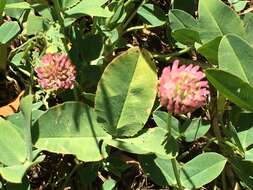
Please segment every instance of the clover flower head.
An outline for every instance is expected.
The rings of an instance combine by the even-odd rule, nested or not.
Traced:
[[[71,61],[66,54],[58,53],[50,53],[41,57],[41,64],[35,68],[35,72],[36,72],[38,77],[38,81],[42,88],[47,89],[55,89],[53,90],[62,89],[73,89],[76,77],[76,70],[75,66]]]
[[[209,93],[208,87],[208,83],[206,80],[202,80],[205,78],[205,74],[199,70],[199,66],[194,66],[191,64],[187,66],[183,65],[179,67],[179,60],[174,60],[172,67],[167,67],[163,69],[162,74],[159,81],[159,89],[160,104],[167,107],[168,111],[176,115],[192,112],[206,103],[207,97]]]

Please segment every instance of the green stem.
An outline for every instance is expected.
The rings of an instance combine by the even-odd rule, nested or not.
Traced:
[[[169,54],[162,54],[152,53],[153,58],[159,59],[161,60],[168,61],[174,57],[175,57],[179,56],[188,52],[192,49],[191,47],[187,47],[187,48],[180,50],[180,51]]]
[[[211,96],[210,106],[211,120],[212,121],[211,124],[213,131],[218,140],[218,144],[222,150],[222,144],[223,140],[222,136],[222,132],[220,128],[220,127],[224,126],[223,121],[223,114],[224,110],[225,98],[219,94],[216,90],[217,89],[212,88],[210,92]],[[226,175],[225,170],[223,170],[221,175],[222,187],[223,190],[227,190]]]
[[[33,147],[31,134],[32,118],[32,108],[31,110],[32,105],[32,101],[33,97],[32,94],[29,94],[29,95],[23,98],[22,97],[21,104],[21,110],[23,117],[24,115],[25,123],[26,123],[24,129],[25,143],[27,155],[27,160],[30,162],[32,162],[33,158],[33,153],[32,151]]]
[[[128,18],[122,26],[119,31],[120,37],[124,32],[124,31],[135,16],[140,6],[141,7],[145,2],[145,0],[141,0],[143,1],[138,5],[138,7],[134,9],[134,10],[130,15]],[[129,4],[133,1],[131,0],[126,3],[127,4]]]
[[[127,0],[129,1],[125,2],[124,6],[126,7],[129,6],[130,3],[134,2],[134,0]]]
[[[228,190],[226,180],[226,175],[225,170],[223,170],[222,174],[221,178],[222,176],[222,186],[223,190]]]
[[[4,75],[6,74],[7,62],[7,56],[8,52],[7,49],[7,45],[5,44],[0,44],[0,73],[4,73]],[[0,23],[0,27],[3,23],[3,19],[2,14],[1,12]]]
[[[190,152],[188,151],[183,152],[181,155],[178,156],[178,160],[181,160],[188,155],[189,155]]]
[[[4,72],[4,73],[6,72],[7,64],[7,46],[5,43],[4,45],[0,44],[0,70]]]
[[[117,2],[118,6],[120,6],[124,4],[124,0],[120,0]],[[107,22],[106,21],[107,25],[109,22],[110,24],[114,16],[111,16]],[[96,18],[95,16],[94,18]],[[94,23],[94,22],[93,21],[93,23]]]
[[[56,13],[59,20],[60,25],[63,26],[64,26],[64,19],[62,15],[61,8],[58,0],[52,0],[53,2]],[[64,29],[64,28],[65,27],[61,28]]]
[[[184,190],[184,186],[183,188],[180,178],[180,174],[179,171],[177,167],[177,160],[174,158],[171,159],[171,160],[173,168],[173,170],[177,183],[177,184],[179,188],[179,190]]]
[[[218,92],[217,105],[217,110],[218,114],[217,112],[219,119],[219,121],[223,123],[222,119],[225,107],[226,98],[219,93]]]
[[[174,1],[176,0],[171,0],[170,7],[171,5],[171,9],[174,9]]]
[[[25,139],[26,143],[27,155],[27,160],[31,163],[33,161],[33,157],[32,146],[33,148],[31,133],[31,128],[32,124],[31,119],[29,122],[28,120],[25,128]]]
[[[207,148],[208,148],[210,144],[214,142],[217,143],[218,145],[218,142],[216,137],[214,137],[210,139],[209,138],[207,143],[203,148],[203,152],[205,152]],[[217,141],[217,142],[216,142],[216,141]]]
[[[11,51],[9,54],[8,58],[10,61],[10,57],[11,58],[23,48],[28,45],[30,45],[30,43],[35,43],[37,42],[33,42],[38,39],[43,38],[41,35],[36,35],[38,36],[35,36],[31,38],[18,47],[12,50]]]
[[[198,60],[192,60],[180,57],[174,57],[173,60],[174,58],[179,60],[182,64],[188,65],[192,64],[193,65],[197,65],[201,67],[203,69],[213,68],[213,65],[210,64],[206,62]]]
[[[127,28],[123,34],[134,31],[139,30],[146,29],[150,29],[160,27],[164,25],[157,26],[147,25],[144,24],[144,25],[129,27],[128,30]]]
[[[61,32],[66,36],[64,21],[64,18],[63,13],[58,0],[52,0],[54,5],[55,10],[59,21],[59,23],[61,27]],[[69,53],[68,47],[67,43],[66,38],[62,38],[62,42],[63,42],[66,53]]]
[[[26,124],[25,128],[24,129],[25,140],[27,155],[27,160],[31,163],[33,160],[33,147],[31,131],[32,123],[32,107],[33,97],[32,90],[34,82],[33,78],[34,74],[33,68],[31,65],[30,70],[31,68],[30,80],[29,93],[26,97],[22,98],[21,103],[21,111],[24,117]],[[34,59],[33,61],[35,61]]]
[[[219,123],[220,125],[220,119],[222,118],[219,112],[218,111],[218,106],[221,106],[219,105],[218,104],[218,98],[217,91],[213,88],[211,88],[210,91],[210,104],[209,108],[210,106],[211,122],[211,126],[213,130],[214,134],[218,139],[218,144],[221,140],[222,136],[219,126],[220,128]]]

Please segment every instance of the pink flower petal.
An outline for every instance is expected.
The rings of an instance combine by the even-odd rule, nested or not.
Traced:
[[[191,112],[202,106],[206,103],[207,97],[209,93],[208,86],[208,81],[202,80],[206,75],[201,71],[199,66],[188,65],[187,67],[184,65],[179,67],[179,60],[174,60],[172,67],[165,67],[160,78],[159,86],[159,90],[160,104],[167,107],[168,111],[169,111],[176,115]]]
[[[52,54],[48,54],[44,55],[41,59],[41,65],[40,65],[34,69],[37,74],[38,78],[38,81],[42,88],[49,89],[56,89],[56,90],[61,88],[64,89],[70,89],[74,88],[74,85],[76,77],[76,70],[75,66],[71,61],[66,54],[56,53]]]

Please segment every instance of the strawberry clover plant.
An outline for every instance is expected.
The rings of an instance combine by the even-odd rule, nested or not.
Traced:
[[[0,105],[5,106],[17,95],[25,90],[25,95],[21,98],[18,110],[0,118],[0,189],[6,190],[49,189],[101,189],[105,190],[118,189],[175,189],[179,190],[212,189],[228,190],[233,189],[253,190],[253,66],[253,24],[252,3],[242,0],[191,0],[187,1],[145,0],[33,0],[0,0]]]

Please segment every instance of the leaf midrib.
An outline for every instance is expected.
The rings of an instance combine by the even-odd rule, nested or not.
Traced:
[[[215,17],[213,17],[210,11],[206,5],[206,3],[204,3],[203,7],[205,8],[208,14],[211,19],[212,20],[213,20],[218,29],[222,36],[224,34],[221,29]]]
[[[240,59],[239,59],[238,55],[234,49],[231,43],[230,44],[230,40],[226,37],[225,38],[226,40],[229,45],[230,48],[235,55],[237,62],[236,63],[239,63],[239,67],[238,64],[237,65],[240,69],[244,78],[242,79],[241,77],[241,80],[245,81],[245,82],[250,83],[248,79],[245,70],[246,72],[246,70],[241,63]],[[246,78],[246,81],[245,80]]]
[[[122,126],[119,126],[120,121],[122,117],[121,115],[123,115],[121,114],[125,112],[123,111],[127,108],[124,108],[127,106],[125,106],[130,93],[129,94],[131,87],[131,85],[135,75],[137,66],[139,62],[140,56],[141,58],[141,54],[139,51],[138,56],[138,58],[136,62],[133,70],[134,70],[133,74],[131,76],[131,81],[130,79],[129,84],[127,88],[127,92],[124,94],[123,95],[124,101],[121,107],[120,106],[120,111],[118,117],[116,121],[116,130]]]
[[[200,171],[202,172],[198,172],[193,175],[189,176],[188,176],[185,178],[189,177],[191,179],[196,178],[200,178],[197,176],[200,176],[204,173],[208,172],[208,170],[210,170],[216,167],[219,167],[217,166],[223,164],[223,161],[224,163],[225,161],[224,166],[227,161],[225,158],[224,160],[217,162],[216,162],[211,166],[203,170]],[[186,181],[187,184],[189,182],[187,180],[183,180]],[[185,172],[180,172],[183,173]]]

